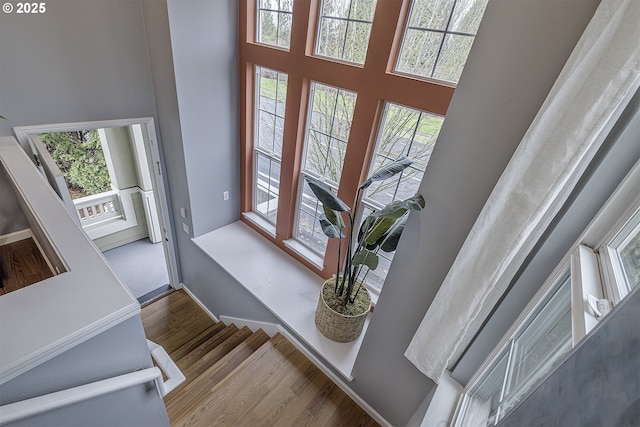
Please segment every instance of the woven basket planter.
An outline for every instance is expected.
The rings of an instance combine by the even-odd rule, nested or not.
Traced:
[[[369,309],[360,315],[352,316],[342,314],[335,311],[327,305],[323,297],[323,292],[321,290],[315,315],[315,322],[317,327],[323,335],[331,340],[342,343],[354,341],[361,334]],[[365,292],[370,302],[370,297],[368,292],[364,286],[360,292]],[[322,285],[327,287],[327,281]]]

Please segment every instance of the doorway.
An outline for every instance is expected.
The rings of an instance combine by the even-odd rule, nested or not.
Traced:
[[[155,126],[152,118],[71,123],[20,127],[14,129],[21,145],[33,158],[35,163],[63,201],[71,215],[102,253],[121,280],[142,304],[177,286],[179,282],[175,251],[169,224],[168,206],[159,151],[155,136]],[[67,144],[86,147],[87,153],[75,151],[71,160],[55,148]],[[89,184],[82,180],[82,175],[91,175]],[[81,165],[72,165],[75,158],[80,159]],[[86,169],[86,162],[95,167]]]

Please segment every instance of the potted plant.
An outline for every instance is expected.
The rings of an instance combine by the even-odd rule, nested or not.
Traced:
[[[378,251],[389,252],[395,251],[409,214],[410,210],[421,210],[424,206],[424,198],[419,194],[405,200],[398,200],[390,203],[380,210],[375,210],[362,221],[357,233],[354,227],[362,194],[373,182],[387,180],[405,169],[413,162],[407,157],[403,157],[376,171],[358,187],[353,210],[333,193],[328,186],[313,177],[304,176],[310,188],[323,207],[323,214],[319,219],[323,232],[328,238],[339,238],[338,260],[335,276],[324,283],[321,291],[315,316],[316,325],[323,335],[337,342],[349,342],[355,340],[361,332],[371,305],[371,298],[363,283],[368,272],[378,267]],[[343,238],[347,239],[346,252],[341,270],[341,250]],[[348,223],[345,223],[342,213],[346,215]]]

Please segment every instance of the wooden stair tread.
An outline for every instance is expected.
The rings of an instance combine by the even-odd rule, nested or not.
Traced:
[[[219,426],[261,426],[341,425],[348,418],[350,425],[363,425],[371,419],[362,409],[354,405],[346,395],[285,338],[278,334],[236,368],[232,373],[214,387],[209,395],[201,401],[199,406],[179,418],[172,421],[172,425],[177,427],[214,425]],[[349,400],[350,405],[341,405],[344,399]]]
[[[200,403],[216,386],[221,381],[249,357],[259,348],[269,340],[269,336],[262,330],[258,330],[251,335],[196,378],[190,381],[185,383],[181,390],[176,389],[177,393],[172,393],[165,401],[169,417],[172,422],[185,415],[197,407]]]
[[[211,325],[175,350],[170,355],[173,360],[179,360],[181,359],[191,352],[199,348],[206,347],[208,342],[225,328],[225,324],[218,322]]]
[[[234,325],[225,325],[212,319],[183,291],[175,291],[142,308],[143,323],[148,337],[164,347],[186,377],[186,381],[164,398],[172,426],[232,427],[259,426],[378,426],[376,422],[284,337],[280,333],[271,338],[261,330],[253,333],[246,327],[239,329]]]

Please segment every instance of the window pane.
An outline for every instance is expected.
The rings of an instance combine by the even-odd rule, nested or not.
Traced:
[[[449,34],[445,37],[440,56],[433,73],[433,77],[440,80],[458,82],[473,42],[473,36]]]
[[[505,409],[512,407],[522,399],[524,393],[539,379],[553,368],[558,360],[571,349],[572,337],[571,310],[571,288],[568,274],[555,293],[530,321],[524,329],[515,339],[512,360],[513,366],[508,391],[508,397],[505,401]]]
[[[306,182],[304,182],[302,195],[299,207],[298,221],[297,225],[296,236],[300,241],[313,250],[321,255],[325,251],[328,239],[323,232],[318,219],[322,213],[322,206],[318,201]]]
[[[634,288],[640,284],[640,211],[637,211],[631,218],[614,239],[610,245],[610,251],[616,272],[616,281],[622,297],[623,297]]]
[[[259,0],[258,6],[257,33],[257,41],[261,43],[268,44],[285,48],[289,48],[290,42],[292,13],[293,7],[293,0]]]
[[[454,0],[414,0],[413,2],[409,20],[409,26],[428,29],[445,30],[454,4]]]
[[[254,203],[253,210],[275,225],[277,217],[278,196],[280,176],[280,160],[282,156],[282,151],[287,83],[287,75],[279,72],[262,67],[256,67],[256,92],[255,113],[256,117],[255,138]]]
[[[255,210],[271,223],[275,225],[276,222],[278,203],[279,179],[280,175],[280,163],[261,154],[257,154],[257,159],[255,199]]]
[[[390,179],[372,184],[367,190],[365,196],[367,200],[382,207],[392,201],[411,197],[416,194],[440,130],[443,121],[442,117],[387,102],[373,160],[372,172],[394,161],[404,155],[408,156],[413,160],[413,164],[401,173]]]
[[[357,94],[340,89],[313,82],[311,86],[311,94],[306,136],[305,138],[301,180],[304,181],[304,176],[309,175],[319,178],[335,190],[340,180]],[[301,194],[298,204],[298,211],[295,235],[299,240],[321,255],[326,248],[327,238],[323,233],[319,224],[318,219],[322,212],[322,208],[318,203],[307,184],[303,181]]]
[[[630,240],[628,244],[624,246],[620,252],[620,254],[622,265],[627,281],[630,290],[639,285],[640,283],[640,228],[635,230],[635,236]]]
[[[461,74],[483,14],[488,0],[414,0],[413,2],[396,65],[396,71],[423,77],[432,78],[456,83]]]
[[[305,144],[305,152],[303,166],[303,170],[313,172],[336,185],[340,179],[346,146],[353,117],[356,95],[351,92],[313,82],[310,116]]]
[[[322,3],[316,45],[316,54],[360,64],[364,63],[368,46],[372,22],[376,4],[376,0],[324,0]]]
[[[443,34],[435,32],[416,29],[407,29],[401,50],[396,70],[403,73],[426,77],[431,77],[436,64],[438,54],[443,38]]]
[[[484,373],[469,387],[468,394],[475,399],[491,402],[486,426],[493,426],[505,417],[534,387],[541,378],[555,367],[563,356],[571,349],[572,341],[571,306],[571,285],[570,275],[567,271],[555,284],[549,296],[540,303],[523,322],[522,327],[509,342],[508,346],[492,364],[490,369]]]
[[[482,405],[477,405],[483,408],[481,416],[487,417],[486,426],[494,426],[497,422],[497,414],[502,397],[505,378],[507,371],[510,347],[507,347],[496,359],[494,363],[468,394],[475,400],[482,402]],[[478,425],[482,424],[473,424],[468,422],[475,414],[464,413],[464,417],[463,426]]]
[[[393,177],[383,181],[376,181],[367,188],[364,198],[365,208],[362,221],[373,209],[379,209],[396,200],[402,200],[412,197],[417,193],[428,162],[443,121],[442,117],[426,113],[421,111],[391,103],[386,103],[383,115],[382,122],[372,162],[371,173],[405,155],[410,157],[413,161],[412,165]],[[394,254],[380,251],[378,255],[380,259],[380,266],[375,270],[370,272],[365,280],[367,284],[375,289],[380,290],[385,279]]]

